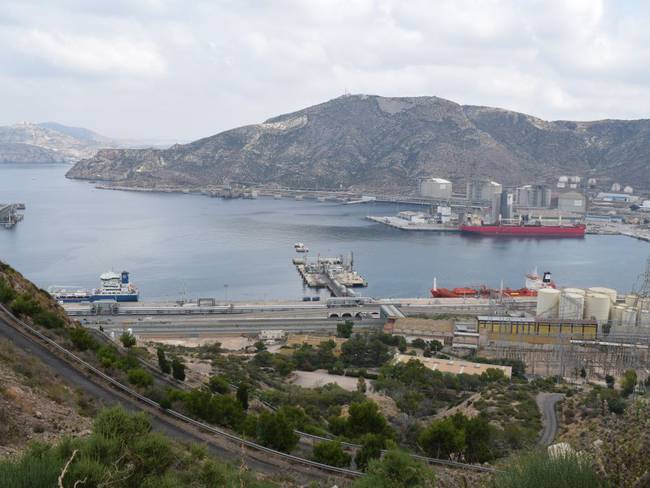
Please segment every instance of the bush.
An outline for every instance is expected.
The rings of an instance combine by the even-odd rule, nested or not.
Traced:
[[[129,383],[142,388],[145,388],[153,385],[153,376],[149,373],[143,369],[139,368],[135,368],[128,371],[128,379]]]
[[[361,438],[362,449],[359,449],[355,457],[355,463],[358,469],[365,471],[371,459],[379,459],[381,456],[381,451],[386,448],[386,439],[382,436],[374,434],[367,434]]]
[[[375,459],[371,460],[368,467],[366,476],[357,480],[352,484],[352,488],[434,488],[435,484],[435,473],[422,463],[412,458],[408,453],[398,450],[391,450],[386,453],[382,459]]]
[[[336,441],[326,441],[316,444],[313,448],[312,460],[320,463],[338,467],[349,467],[351,460],[351,455],[344,451],[340,443]]]
[[[291,452],[297,444],[299,439],[298,435],[294,433],[294,427],[289,421],[283,413],[272,413],[264,412],[258,417],[257,428],[257,438],[262,445],[285,452]]]
[[[621,392],[624,397],[626,397],[633,393],[636,386],[637,378],[636,370],[629,369],[624,372],[623,378],[621,380]]]
[[[90,349],[91,350],[96,350],[99,346],[96,340],[90,335],[86,329],[80,328],[76,328],[74,329],[70,329],[69,334],[70,339],[77,350],[82,351]]]
[[[360,367],[377,367],[382,365],[388,361],[391,356],[391,352],[389,348],[380,338],[378,334],[370,334],[364,335],[356,334],[342,345],[341,350],[341,358],[344,364]]]
[[[460,454],[465,448],[465,432],[462,428],[458,428],[451,417],[434,422],[419,435],[418,442],[421,447],[428,456],[439,458],[448,458],[455,454]]]
[[[496,473],[490,486],[494,488],[596,488],[604,486],[588,460],[575,454],[565,454],[560,456],[550,457],[544,452],[526,454],[506,466],[505,470]]]
[[[230,386],[226,378],[221,375],[218,375],[210,377],[209,382],[209,386],[210,390],[214,393],[223,394],[227,394],[230,390]]]
[[[53,312],[45,310],[37,311],[33,316],[34,323],[49,329],[55,329],[64,327],[65,321],[60,316]]]
[[[41,311],[41,306],[29,295],[24,293],[17,296],[11,303],[10,307],[12,312],[16,315],[20,315],[33,317],[36,314]]]
[[[236,398],[244,410],[247,410],[249,405],[249,386],[245,383],[240,383],[236,393]]]
[[[355,324],[351,321],[346,320],[345,322],[341,323],[337,323],[337,337],[345,338],[349,338],[351,336],[353,329],[354,325]]]
[[[122,344],[125,348],[130,348],[136,345],[136,339],[134,335],[128,331],[126,331],[121,334],[120,339],[120,340]]]
[[[11,303],[14,298],[15,298],[16,294],[12,287],[7,282],[4,277],[0,276],[0,303],[7,304]]]

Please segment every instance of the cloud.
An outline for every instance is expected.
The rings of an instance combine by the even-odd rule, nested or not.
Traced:
[[[550,119],[638,118],[650,114],[649,30],[650,8],[644,2],[618,2],[614,0],[437,0],[276,0],[270,3],[253,0],[178,1],[154,0],[81,1],[9,0],[0,7],[0,69],[2,124],[34,117],[86,126],[117,136],[191,139],[301,108],[350,92],[396,96],[437,95],[462,103],[499,106]]]

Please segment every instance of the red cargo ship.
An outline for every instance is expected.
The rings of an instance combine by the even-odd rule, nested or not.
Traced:
[[[434,277],[434,286],[430,291],[432,298],[490,298],[495,296],[514,297],[536,297],[539,289],[546,288],[556,288],[556,284],[551,278],[551,272],[545,272],[541,277],[535,269],[533,272],[526,274],[525,286],[518,289],[506,288],[496,289],[490,288],[484,285],[476,288],[468,287],[463,287],[450,289],[437,287],[437,281]]]
[[[462,224],[460,228],[461,233],[469,234],[495,236],[545,237],[584,237],[586,229],[586,224],[558,225],[549,225],[529,224],[520,225],[504,224],[482,225],[472,225]]]

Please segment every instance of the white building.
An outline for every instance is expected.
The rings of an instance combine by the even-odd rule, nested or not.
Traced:
[[[501,193],[503,189],[502,185],[494,181],[488,180],[476,179],[467,183],[467,199],[471,201],[492,201],[494,195]]]
[[[419,195],[424,197],[438,199],[450,199],[452,195],[452,183],[448,180],[441,178],[424,178],[419,180]]]

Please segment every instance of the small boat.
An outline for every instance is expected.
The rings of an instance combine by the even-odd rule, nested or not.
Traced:
[[[298,243],[294,243],[294,248],[296,252],[304,253],[309,252],[309,250],[305,245],[305,244],[301,242],[296,242]]]

